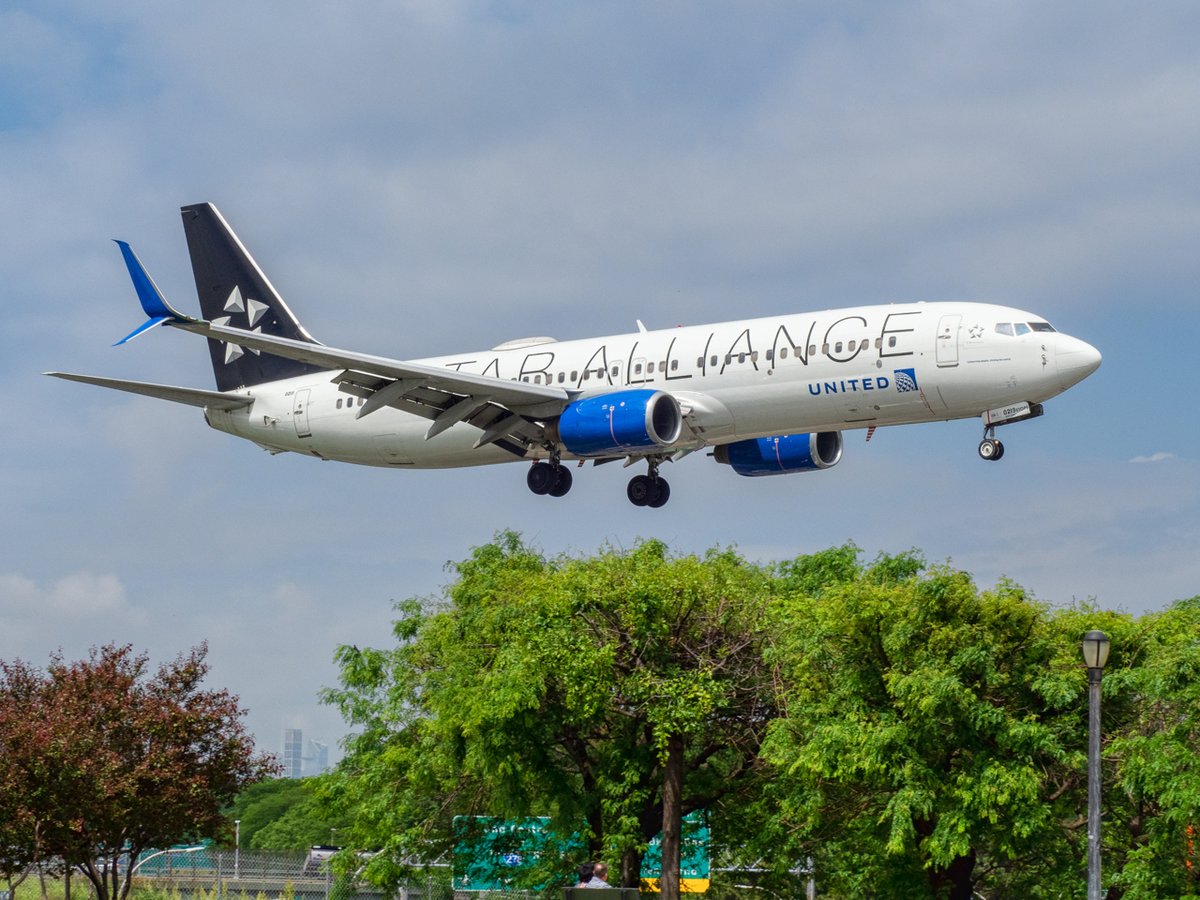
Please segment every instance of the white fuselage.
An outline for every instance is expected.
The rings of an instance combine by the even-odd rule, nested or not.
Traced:
[[[631,388],[654,388],[673,395],[683,411],[685,428],[672,449],[682,451],[751,438],[973,417],[1010,403],[1040,403],[1064,391],[1096,368],[1100,355],[1085,342],[1049,329],[1040,316],[1002,306],[974,303],[932,302],[861,307],[642,332],[563,342],[540,339],[513,342],[495,349],[420,360],[424,364],[490,377],[561,387],[580,398]],[[273,451],[293,451],[346,462],[380,466],[453,467],[517,460],[518,456],[490,443],[474,449],[481,430],[463,422],[426,440],[430,420],[388,407],[356,418],[361,401],[342,390],[330,372],[259,385],[239,392],[254,397],[253,405],[233,411],[206,410],[212,427],[253,441]],[[546,457],[550,452],[535,447],[526,458]]]

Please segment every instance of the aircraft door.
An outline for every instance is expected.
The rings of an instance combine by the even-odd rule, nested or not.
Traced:
[[[936,337],[936,361],[938,367],[948,367],[957,366],[959,362],[958,337],[961,319],[961,315],[943,315],[939,321]]]
[[[303,438],[311,437],[312,432],[309,423],[309,400],[311,391],[307,388],[295,391],[293,407],[293,419],[298,437]]]

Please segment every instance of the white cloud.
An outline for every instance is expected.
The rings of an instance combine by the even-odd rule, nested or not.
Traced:
[[[1135,457],[1129,460],[1132,463],[1154,463],[1177,459],[1176,454],[1160,451],[1149,455],[1143,455]]]
[[[124,585],[115,574],[78,571],[44,584],[19,573],[0,573],[0,659],[22,658],[35,663],[44,662],[53,651],[61,650],[69,657],[83,654],[92,646],[122,640],[111,635],[128,635],[146,625],[147,617],[130,602]]]
[[[124,585],[115,575],[86,572],[77,572],[61,577],[50,585],[41,586],[28,577],[15,573],[0,574],[0,608],[6,616],[22,616],[31,614],[84,620],[103,616],[110,619],[115,616],[140,621],[141,615],[128,602]]]

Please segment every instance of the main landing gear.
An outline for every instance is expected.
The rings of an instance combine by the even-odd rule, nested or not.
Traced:
[[[666,504],[670,496],[670,487],[668,482],[658,474],[658,462],[654,460],[649,460],[649,474],[635,476],[628,482],[627,493],[628,499],[636,506],[647,506],[653,508],[659,508]]]
[[[570,490],[573,480],[571,471],[556,459],[534,462],[527,473],[527,485],[534,494],[561,497]],[[659,508],[666,504],[670,496],[670,487],[668,482],[658,474],[658,460],[650,460],[648,474],[634,476],[628,483],[627,496],[633,505]]]
[[[573,481],[573,477],[569,469],[556,459],[550,462],[537,462],[532,465],[527,475],[527,485],[532,492],[539,495],[547,495],[555,497],[564,496],[571,488]]]
[[[980,443],[978,447],[978,452],[981,458],[986,461],[997,461],[1002,458],[1004,451],[1004,444],[994,437],[995,431],[994,426],[985,427],[984,438]]]

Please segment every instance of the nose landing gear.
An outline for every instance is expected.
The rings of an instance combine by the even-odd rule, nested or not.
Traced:
[[[994,437],[995,431],[994,425],[985,428],[984,438],[980,443],[978,447],[978,452],[981,458],[986,461],[997,461],[1002,458],[1004,451],[1004,444]]]

